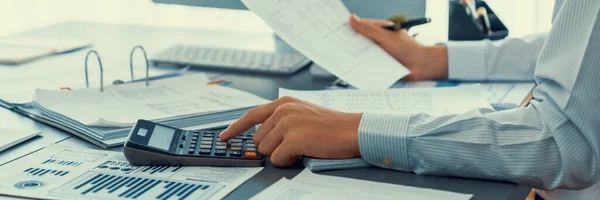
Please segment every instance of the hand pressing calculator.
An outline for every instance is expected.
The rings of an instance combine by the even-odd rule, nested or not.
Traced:
[[[134,165],[173,166],[208,166],[231,167],[249,167],[262,166],[264,163],[264,158],[259,154],[257,145],[253,143],[253,136],[256,128],[253,128],[234,138],[228,141],[220,141],[218,136],[225,128],[198,130],[193,131],[174,128],[144,120],[139,120],[132,129],[125,144],[124,151],[125,156],[130,163]]]

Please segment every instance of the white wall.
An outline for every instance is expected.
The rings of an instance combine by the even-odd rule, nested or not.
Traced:
[[[0,37],[71,20],[126,24],[139,24],[166,27],[199,27],[229,30],[245,30],[255,32],[262,32],[269,31],[268,27],[255,16],[246,11],[228,10],[171,5],[155,4],[148,0],[0,0]],[[510,29],[512,38],[550,29],[550,22],[554,0],[488,0],[488,2]]]

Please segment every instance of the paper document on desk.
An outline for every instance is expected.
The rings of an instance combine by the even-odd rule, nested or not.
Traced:
[[[14,130],[4,129],[0,129],[0,152],[2,152],[7,149],[11,147],[15,146],[19,144],[40,134],[40,132],[27,132]],[[2,164],[1,161],[0,164]]]
[[[341,199],[356,200],[397,199],[430,199],[461,200],[469,199],[473,196],[469,194],[463,194],[436,190],[411,187],[370,181],[314,174],[308,170],[305,170],[291,180],[283,178],[255,196],[251,199],[282,199],[291,200],[314,199]]]
[[[99,92],[97,88],[66,91],[36,90],[35,102],[41,109],[45,109],[77,121],[88,126],[113,127],[130,127],[139,119],[145,119],[157,121],[163,121],[181,117],[203,115],[239,109],[245,109],[269,102],[268,101],[252,94],[231,88],[215,85],[206,85],[207,80],[204,75],[190,75],[181,77],[158,80],[150,82],[150,86],[146,87],[145,82],[108,86],[103,92]]]
[[[311,0],[293,1],[271,0],[241,0],[246,6],[260,17],[286,42],[313,61],[338,77],[361,89],[380,89],[387,88],[403,77],[410,73],[406,68],[372,41],[361,35],[355,33],[349,25],[348,21],[351,14],[340,0]]]
[[[279,96],[292,96],[309,102],[336,110],[346,112],[371,112],[386,113],[409,114],[424,113],[435,116],[439,116],[451,114],[460,114],[478,108],[491,108],[490,104],[487,102],[482,94],[482,88],[476,84],[472,86],[441,88],[418,88],[375,90],[335,90],[313,91],[300,91],[284,89],[279,89]]]
[[[51,146],[0,167],[0,194],[29,198],[54,199],[159,199],[221,199],[256,174],[263,168],[235,168],[164,166],[133,166],[128,163],[122,153],[110,151],[102,151],[86,149],[75,149],[63,146]]]

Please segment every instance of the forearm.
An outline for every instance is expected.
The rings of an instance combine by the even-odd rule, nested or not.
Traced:
[[[441,117],[432,117],[424,115],[402,115],[366,113],[363,117],[359,130],[360,153],[365,161],[380,167],[429,175],[440,175],[499,180],[531,185],[537,188],[582,188],[594,181],[589,177],[594,160],[591,154],[575,155],[570,152],[569,148],[575,148],[579,151],[588,151],[591,146],[587,141],[579,139],[555,137],[542,122],[538,111],[532,107],[494,113],[493,110],[478,110],[460,115],[452,115]],[[576,132],[565,131],[559,134],[576,134]]]

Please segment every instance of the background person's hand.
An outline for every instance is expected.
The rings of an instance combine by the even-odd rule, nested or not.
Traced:
[[[271,163],[277,166],[285,166],[293,164],[298,156],[308,156],[318,158],[342,159],[359,157],[358,128],[363,114],[357,113],[345,113],[326,108],[304,101],[289,97],[283,97],[271,103],[250,110],[236,122],[230,125],[228,129],[222,132],[219,137],[222,141],[230,139],[258,124],[262,124],[255,134],[254,139],[260,153],[266,156],[270,156]]]
[[[361,34],[377,43],[380,47],[401,63],[412,72],[410,75],[404,78],[404,80],[416,81],[419,80],[439,80],[448,78],[448,66],[447,49],[445,45],[439,45],[428,47],[419,44],[412,36],[408,35],[408,31],[403,29],[398,31],[390,31],[381,27],[393,25],[393,22],[384,20],[361,19],[355,15],[350,16],[350,25],[357,33]]]

